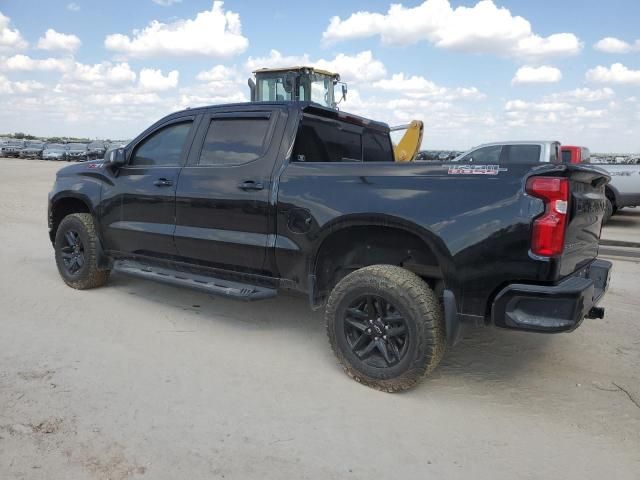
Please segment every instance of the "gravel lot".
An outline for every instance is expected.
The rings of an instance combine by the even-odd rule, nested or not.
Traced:
[[[606,320],[587,320],[575,333],[550,336],[509,332],[488,328],[467,333],[462,344],[449,351],[434,374],[413,391],[394,395],[379,393],[349,380],[338,367],[327,344],[321,313],[310,313],[304,300],[284,296],[259,303],[242,303],[116,275],[105,288],[82,292],[67,288],[58,277],[46,228],[46,197],[60,163],[0,159],[0,270],[0,478],[5,479],[311,479],[420,478],[565,479],[640,479],[640,255],[616,256],[612,286],[603,304],[607,309]],[[630,211],[628,229],[636,239],[640,237],[640,214]]]

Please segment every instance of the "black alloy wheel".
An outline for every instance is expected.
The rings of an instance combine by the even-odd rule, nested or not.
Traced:
[[[85,263],[85,249],[81,239],[79,233],[73,230],[69,229],[64,234],[65,245],[61,249],[61,256],[66,270],[69,275],[76,275]]]
[[[355,356],[370,367],[379,368],[391,367],[398,364],[406,355],[409,341],[407,325],[404,318],[396,307],[389,301],[378,295],[365,295],[358,297],[344,312],[344,335],[351,350]]]

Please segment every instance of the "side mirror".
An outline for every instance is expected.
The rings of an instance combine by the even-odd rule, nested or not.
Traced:
[[[122,148],[117,148],[112,150],[107,153],[106,158],[107,164],[116,167],[120,167],[126,165],[126,149],[121,147]]]
[[[342,83],[341,86],[342,97],[342,101],[346,101],[347,97],[348,88],[346,83]]]

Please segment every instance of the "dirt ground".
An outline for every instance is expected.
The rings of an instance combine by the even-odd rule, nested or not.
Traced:
[[[484,328],[467,333],[462,343],[449,351],[433,375],[409,393],[390,395],[371,390],[348,379],[337,365],[327,343],[321,313],[310,313],[304,300],[288,297],[247,304],[116,275],[105,288],[81,292],[66,287],[57,275],[46,227],[46,196],[60,163],[0,159],[0,467],[1,479],[348,479],[386,478],[483,479],[640,479],[640,257],[631,255],[616,257],[611,288],[605,299],[606,320],[587,320],[575,333],[546,336]]]

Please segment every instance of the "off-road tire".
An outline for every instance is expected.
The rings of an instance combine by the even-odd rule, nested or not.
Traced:
[[[358,382],[378,390],[392,393],[412,388],[438,365],[445,351],[446,339],[442,307],[435,294],[423,280],[413,273],[400,267],[389,265],[375,265],[356,270],[342,279],[332,291],[327,302],[325,315],[327,332],[331,346],[346,374]],[[407,350],[403,360],[393,367],[383,368],[374,368],[365,364],[352,352],[346,339],[344,317],[347,308],[360,295],[373,295],[381,297],[396,306],[405,317],[410,335]]]
[[[87,213],[75,213],[67,216],[61,221],[56,232],[54,245],[56,264],[61,277],[68,286],[81,290],[99,287],[105,284],[109,278],[110,270],[99,270],[97,262],[97,250],[100,243],[96,233],[93,217]],[[84,264],[74,273],[70,273],[64,263],[62,248],[66,246],[65,234],[71,230],[76,232],[82,242],[84,254]]]

